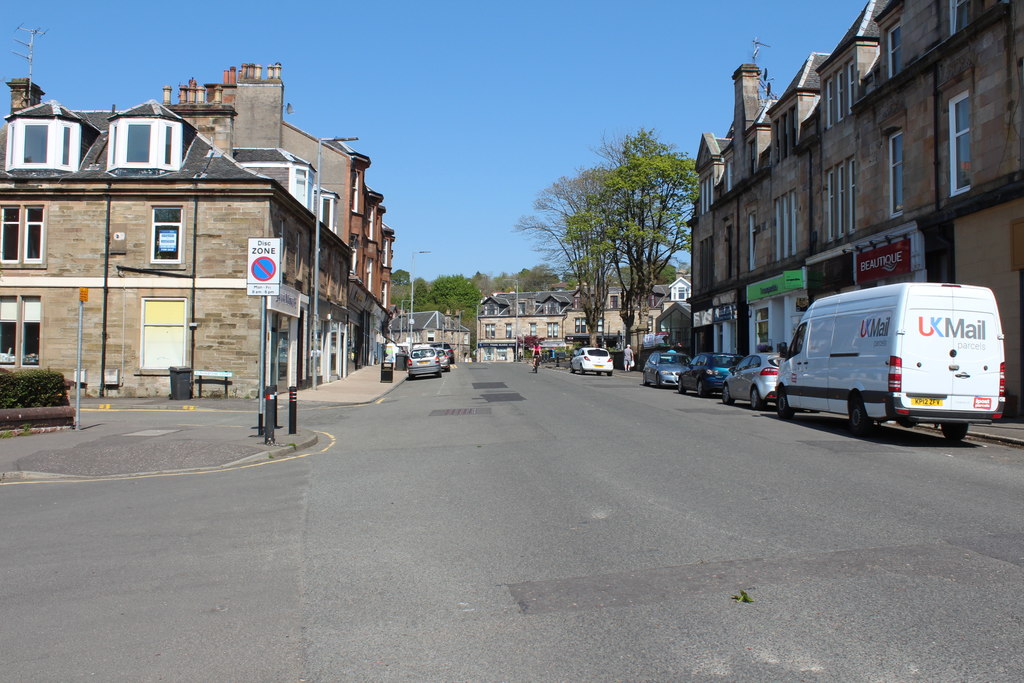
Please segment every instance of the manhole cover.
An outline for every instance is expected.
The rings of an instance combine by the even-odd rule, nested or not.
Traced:
[[[490,408],[456,408],[454,409],[448,409],[434,410],[428,415],[432,417],[443,416],[481,415],[490,415],[491,411]]]
[[[521,401],[525,400],[519,393],[496,393],[494,394],[482,394],[483,399],[488,402],[502,402]]]

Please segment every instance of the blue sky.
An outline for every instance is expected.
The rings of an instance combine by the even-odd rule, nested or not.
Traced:
[[[430,250],[416,257],[416,277],[513,271],[542,262],[525,237],[512,229],[520,217],[530,213],[537,194],[559,178],[598,161],[594,151],[604,140],[648,128],[693,157],[702,131],[725,135],[732,118],[732,72],[751,58],[754,37],[766,44],[757,58],[781,93],[810,51],[831,52],[867,0],[816,0],[707,2],[703,0],[589,0],[446,1],[270,2],[81,3],[58,0],[5,10],[7,47],[0,55],[0,75],[7,79],[28,76],[20,27],[46,29],[36,40],[34,78],[49,98],[75,109],[123,108],[162,96],[162,87],[188,81],[219,82],[224,69],[244,63],[282,63],[286,99],[295,110],[286,120],[318,136],[359,136],[353,147],[372,158],[368,184],[385,196],[386,220],[397,233],[394,267],[409,270],[413,251]]]

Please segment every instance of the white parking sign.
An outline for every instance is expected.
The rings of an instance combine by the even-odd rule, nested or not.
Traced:
[[[280,259],[283,241],[279,238],[248,238],[247,295],[278,295],[280,291],[281,275]]]

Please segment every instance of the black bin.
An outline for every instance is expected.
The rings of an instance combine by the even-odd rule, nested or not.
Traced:
[[[187,400],[191,398],[192,367],[170,367],[169,372],[171,388],[170,400]]]
[[[380,382],[385,383],[392,383],[394,379],[394,362],[385,361],[381,363],[381,371]]]

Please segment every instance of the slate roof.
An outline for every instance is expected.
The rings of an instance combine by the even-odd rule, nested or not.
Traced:
[[[829,53],[812,52],[805,60],[803,64],[793,79],[779,99],[782,100],[798,90],[819,92],[821,87],[821,83],[818,70],[821,66],[829,57]]]
[[[826,59],[818,68],[824,67],[834,59],[838,59],[841,54],[857,40],[867,38],[876,40],[880,38],[880,31],[877,24],[877,17],[883,13],[885,3],[879,0],[869,0],[854,22],[832,52],[830,58]]]
[[[8,120],[15,117],[36,118],[44,118],[48,119],[57,118],[67,119],[83,123],[85,119],[77,113],[65,107],[56,100],[51,100],[20,111],[14,114],[9,114],[4,118]]]
[[[185,121],[180,116],[160,103],[152,99],[141,104],[120,112],[116,112],[107,117],[110,119],[134,117],[139,118],[165,118],[177,121]]]
[[[236,148],[233,152],[233,157],[240,163],[258,163],[262,162],[283,163],[297,163],[308,164],[311,163],[281,148]]]
[[[66,179],[153,178],[164,180],[191,180],[200,179],[223,180],[252,180],[262,176],[242,166],[195,132],[189,124],[154,99],[123,112],[69,110],[53,100],[15,113],[7,118],[23,116],[51,118],[56,115],[80,121],[83,125],[83,141],[90,146],[83,154],[78,171],[43,169],[5,171],[8,127],[0,128],[0,179],[27,178],[39,179],[56,178]],[[175,172],[158,169],[107,169],[107,146],[110,121],[123,116],[166,117],[181,121],[186,132],[185,138],[186,147],[181,168]]]
[[[470,330],[463,325],[457,324],[451,327],[443,327],[444,315],[439,311],[420,311],[418,312],[397,316],[390,322],[390,327],[392,331],[399,331],[405,329],[409,329],[409,322],[411,319],[413,331],[432,329],[465,332]]]

